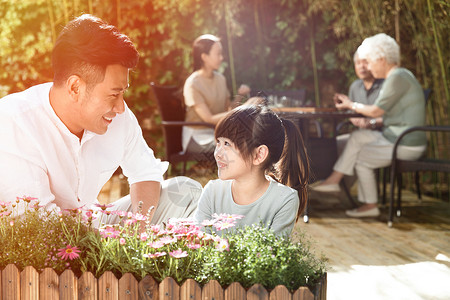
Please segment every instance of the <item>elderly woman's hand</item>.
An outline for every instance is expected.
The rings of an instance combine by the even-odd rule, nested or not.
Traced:
[[[336,108],[341,110],[344,109],[351,109],[351,106],[353,102],[347,96],[343,94],[336,93],[334,96],[333,100],[334,100]]]

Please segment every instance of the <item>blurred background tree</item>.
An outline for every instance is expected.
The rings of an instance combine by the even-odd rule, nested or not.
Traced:
[[[403,65],[414,73],[424,88],[432,88],[433,92],[428,106],[427,119],[428,124],[448,124],[449,110],[449,75],[450,47],[449,2],[445,0],[258,0],[75,0],[0,0],[0,97],[10,93],[22,90],[32,85],[52,80],[51,59],[51,50],[58,33],[69,20],[84,13],[91,13],[116,26],[133,39],[141,55],[139,65],[130,76],[131,85],[126,98],[128,104],[141,120],[146,115],[152,135],[148,140],[151,147],[161,154],[162,146],[158,115],[149,84],[152,80],[160,84],[181,86],[192,70],[191,46],[194,39],[202,33],[211,33],[220,36],[224,46],[225,62],[221,70],[227,77],[230,90],[234,93],[238,84],[247,83],[255,90],[264,89],[307,89],[307,99],[319,106],[331,105],[333,92],[346,92],[350,84],[355,78],[352,59],[354,52],[365,37],[381,32],[395,37],[401,47]],[[441,156],[448,156],[448,149],[440,149],[440,141],[433,141],[431,149]]]

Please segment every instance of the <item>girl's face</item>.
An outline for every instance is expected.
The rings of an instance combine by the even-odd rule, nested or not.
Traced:
[[[221,137],[217,138],[216,147],[214,152],[214,156],[217,163],[218,169],[218,175],[220,179],[225,180],[234,179],[238,179],[243,176],[250,174],[251,170],[251,163],[243,159],[243,158],[239,151],[231,140],[227,138]]]
[[[202,55],[203,64],[203,68],[207,69],[218,70],[223,60],[222,47],[221,43],[219,42],[215,42],[217,43],[214,43],[210,50],[208,54],[204,53]]]

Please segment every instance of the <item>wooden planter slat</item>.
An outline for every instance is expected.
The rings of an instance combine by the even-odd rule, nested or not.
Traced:
[[[78,280],[74,274],[71,270],[65,270],[60,276],[59,285],[59,289],[60,299],[69,300],[77,300],[78,298]]]
[[[33,300],[38,300],[39,298],[39,274],[33,267],[29,266],[28,266],[24,268],[24,269],[20,274],[20,295],[22,299]]]
[[[247,292],[247,300],[269,300],[269,294],[265,288],[260,284],[254,284]]]
[[[23,299],[32,300],[56,300],[60,299],[87,300],[133,300],[138,299],[167,300],[275,300],[326,300],[327,277],[325,273],[320,282],[315,288],[314,293],[307,287],[300,287],[292,295],[285,286],[280,285],[274,288],[270,293],[260,284],[256,284],[246,291],[241,284],[236,282],[232,283],[224,290],[216,279],[210,281],[202,288],[194,279],[187,279],[181,287],[170,276],[159,283],[150,275],[145,276],[139,283],[131,273],[126,273],[118,280],[111,271],[106,272],[98,279],[90,272],[83,273],[78,279],[71,270],[65,270],[59,277],[56,272],[48,267],[39,274],[33,267],[26,267],[21,273],[15,265],[9,264],[0,274],[0,300],[19,300]]]
[[[41,274],[39,276],[39,298],[42,299],[55,300],[59,300],[59,277],[55,271],[53,269],[49,268],[45,268]]]
[[[119,280],[119,299],[122,300],[138,300],[138,282],[134,276],[130,273],[125,273]]]
[[[98,283],[98,292],[99,296],[98,299],[101,300],[118,300],[118,280],[115,276],[111,271],[107,271],[99,278]]]
[[[279,285],[278,284],[270,293],[270,300],[290,300],[292,299],[292,295],[291,294],[285,286]]]
[[[294,300],[314,300],[314,295],[310,290],[309,288],[305,287],[301,287],[295,291],[292,298]]]
[[[90,272],[84,272],[78,280],[78,296],[80,300],[98,300],[98,282],[94,275]]]
[[[240,283],[236,282],[232,282],[226,289],[224,295],[225,300],[246,300],[246,292],[245,290]]]
[[[191,279],[187,279],[183,284],[181,287],[180,292],[180,300],[201,300],[202,298],[201,293],[202,295],[202,290],[200,286],[195,280]]]
[[[138,285],[139,291],[139,299],[152,300],[158,300],[158,284],[151,275],[147,275],[140,281]]]
[[[205,300],[224,300],[224,296],[222,287],[221,286],[218,281],[214,280],[211,280],[203,287],[202,292],[202,299]]]
[[[159,288],[159,300],[169,300],[173,299],[174,300],[178,300],[180,299],[179,294],[180,296],[180,288],[174,279],[170,277],[167,277],[160,283]]]
[[[15,300],[20,300],[20,273],[16,266],[12,264],[8,264],[2,272],[2,299]]]

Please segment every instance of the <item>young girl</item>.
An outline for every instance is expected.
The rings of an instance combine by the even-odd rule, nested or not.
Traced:
[[[285,233],[290,234],[298,217],[305,208],[307,200],[307,188],[309,164],[302,138],[298,128],[289,120],[281,119],[273,112],[265,106],[259,105],[244,105],[231,111],[218,124],[215,131],[216,145],[214,153],[218,168],[218,175],[220,179],[211,181],[206,185],[200,198],[198,208],[194,217],[200,222],[206,219],[211,219],[214,213],[238,214],[246,216],[237,222],[238,226],[262,223],[273,230],[276,234]]]

